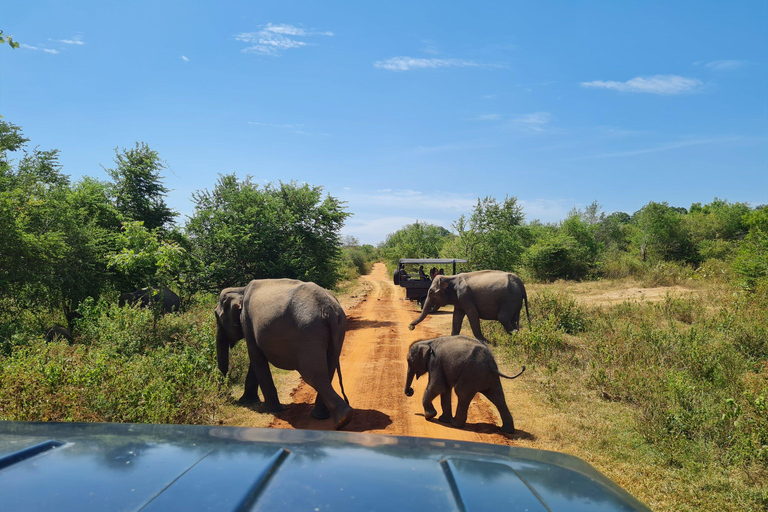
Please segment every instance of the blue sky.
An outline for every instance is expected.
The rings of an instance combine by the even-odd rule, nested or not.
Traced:
[[[669,1],[655,2],[297,2],[28,1],[3,3],[0,29],[22,44],[21,49],[0,48],[0,113],[43,149],[60,148],[64,172],[76,179],[84,175],[108,179],[100,164],[111,168],[115,150],[144,140],[168,162],[169,205],[186,215],[193,213],[192,192],[213,187],[220,172],[251,176],[259,182],[296,180],[320,186],[346,202],[353,215],[343,231],[371,244],[415,219],[447,226],[484,196],[518,196],[529,220],[560,221],[572,207],[599,201],[605,211],[634,212],[652,199],[686,207],[718,197],[758,204],[768,203],[768,3],[763,0],[736,2]]]

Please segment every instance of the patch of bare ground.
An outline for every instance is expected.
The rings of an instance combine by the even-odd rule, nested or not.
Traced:
[[[668,295],[683,296],[701,293],[701,289],[697,287],[688,287],[679,285],[648,287],[644,287],[635,281],[624,280],[618,281],[605,280],[590,282],[566,282],[560,281],[550,284],[530,284],[525,286],[530,296],[544,290],[562,292],[566,293],[574,297],[580,304],[594,306],[619,304],[627,301],[634,302],[662,302]]]

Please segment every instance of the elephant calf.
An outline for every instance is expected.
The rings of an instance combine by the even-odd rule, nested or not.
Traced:
[[[46,331],[45,338],[46,342],[51,342],[57,339],[62,338],[68,341],[71,345],[74,339],[69,329],[57,323],[50,328]]]
[[[120,294],[118,303],[119,307],[137,304],[141,307],[146,308],[154,307],[155,304],[160,303],[160,308],[163,313],[179,312],[180,308],[180,300],[177,294],[165,287],[161,289],[144,288]]]
[[[461,335],[440,337],[416,342],[410,346],[407,358],[408,368],[405,392],[406,396],[412,396],[414,392],[411,386],[414,376],[418,379],[422,374],[429,373],[429,380],[423,399],[426,420],[433,418],[438,414],[431,402],[440,394],[442,414],[437,420],[461,428],[466,424],[468,408],[476,393],[481,392],[497,407],[503,423],[501,429],[504,433],[515,433],[514,425],[512,416],[506,404],[500,377],[514,379],[523,373],[525,366],[517,375],[510,377],[499,372],[493,356],[488,346],[471,337]],[[453,388],[456,392],[458,403],[455,416],[451,416],[451,392]]]

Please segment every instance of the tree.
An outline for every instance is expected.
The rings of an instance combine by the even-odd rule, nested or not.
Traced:
[[[187,252],[177,243],[162,239],[158,230],[151,231],[146,228],[141,221],[129,221],[123,223],[123,229],[117,240],[120,250],[108,257],[109,267],[115,268],[128,277],[132,288],[151,287],[158,289],[178,284],[178,277],[189,265]]]
[[[652,201],[634,214],[632,220],[634,229],[633,242],[638,249],[642,260],[655,259],[690,262],[695,262],[699,259],[696,250],[682,221],[685,209],[670,207],[666,202],[658,203]]]
[[[115,204],[118,210],[127,220],[142,221],[146,229],[153,230],[158,228],[166,229],[173,223],[177,213],[168,207],[164,199],[169,191],[162,183],[161,171],[165,168],[165,164],[160,160],[158,152],[153,150],[145,143],[136,142],[135,147],[130,149],[123,149],[121,153],[115,148],[115,159],[116,169],[105,169],[113,179],[114,183]]]
[[[15,49],[19,47],[19,43],[13,40],[12,36],[10,35],[4,35],[3,31],[1,29],[0,32],[0,44],[5,44],[7,39],[7,42],[11,48]]]
[[[586,276],[592,266],[585,256],[584,249],[575,238],[562,230],[556,233],[547,235],[540,239],[529,248],[525,255],[525,264],[536,278],[546,281],[553,281],[557,279],[580,279]]]
[[[627,227],[630,222],[631,218],[627,213],[621,212],[615,212],[607,216],[602,216],[596,227],[595,233],[595,238],[596,242],[601,243],[606,249],[621,250],[626,250],[629,243],[628,236]]]
[[[109,252],[118,214],[111,204],[110,197],[104,185],[86,179],[74,186],[70,185],[69,178],[62,173],[58,160],[58,151],[34,149],[26,152],[16,163],[8,159],[8,152],[24,149],[27,140],[16,126],[0,121],[0,241],[0,294],[10,298],[18,305],[35,308],[44,307],[66,313],[75,309],[84,297],[97,295],[110,281],[106,268],[105,254]]]
[[[472,268],[515,271],[520,262],[525,249],[524,241],[527,237],[526,229],[523,225],[524,217],[522,208],[517,202],[517,197],[506,197],[501,203],[490,196],[479,200],[468,219],[462,215],[452,226],[458,234],[458,239],[447,246],[444,255],[452,257],[460,257],[468,259]]]
[[[325,287],[332,287],[338,279],[340,251],[340,231],[349,213],[345,212],[341,201],[329,195],[322,197],[322,187],[293,183],[268,184],[261,188],[248,177],[241,181],[234,175],[220,176],[215,189],[196,192],[193,196],[196,211],[186,226],[194,256],[201,263],[200,286],[214,291],[228,286],[243,285],[255,278],[292,278],[314,282]]]
[[[744,223],[748,228],[748,233],[744,241],[741,245],[733,265],[734,270],[740,275],[745,288],[754,290],[759,282],[768,280],[768,207],[761,207],[744,215]]]
[[[379,247],[382,256],[388,261],[394,264],[401,258],[436,258],[440,253],[444,244],[452,235],[448,230],[440,226],[416,221],[415,223],[407,225],[388,235],[385,241]]]

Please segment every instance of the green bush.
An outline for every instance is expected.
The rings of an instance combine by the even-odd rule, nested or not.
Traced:
[[[581,279],[587,276],[591,266],[589,258],[585,254],[584,248],[572,236],[562,233],[556,233],[540,240],[531,246],[525,254],[524,262],[535,278],[544,281],[553,281],[559,279]]]
[[[191,312],[156,317],[150,310],[117,307],[102,301],[86,301],[81,308],[82,317],[78,322],[77,344],[71,346],[60,342],[45,344],[41,337],[25,337],[18,335],[13,339],[0,370],[0,419],[35,421],[94,421],[203,424],[212,422],[219,406],[224,403],[230,391],[221,385],[214,349],[215,325],[210,314],[213,307],[213,296],[200,296],[191,301]]]
[[[546,290],[536,294],[530,299],[530,307],[535,312],[534,316],[537,322],[541,319],[549,320],[556,326],[564,332],[568,334],[574,334],[585,331],[588,325],[588,319],[584,310],[579,306],[574,298],[564,293],[552,292]]]

